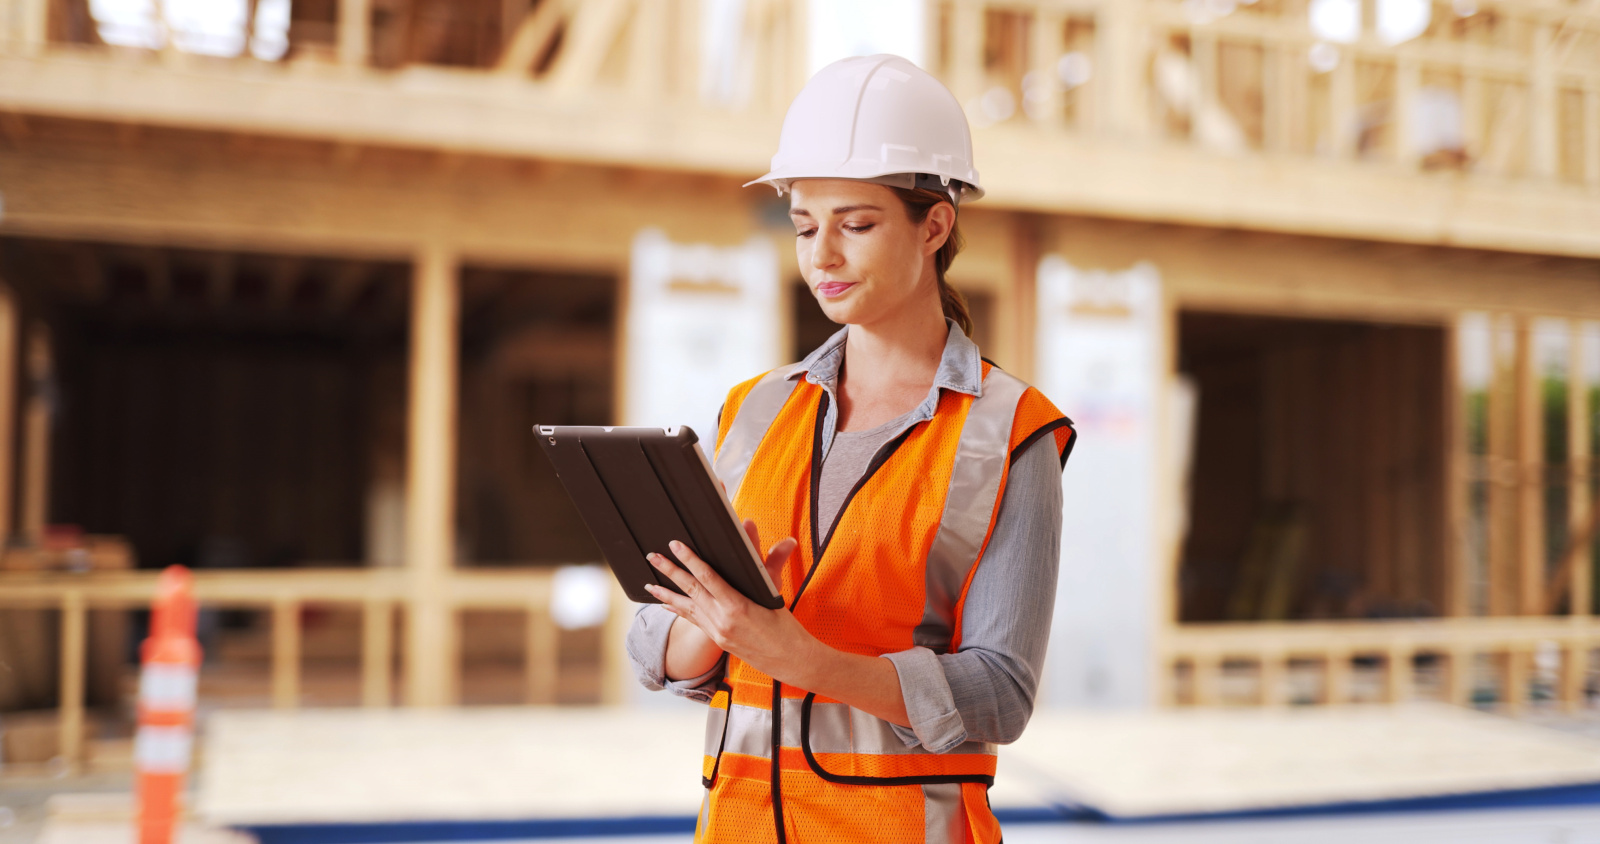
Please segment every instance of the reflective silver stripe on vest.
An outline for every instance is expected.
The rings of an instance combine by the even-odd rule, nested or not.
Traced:
[[[958,442],[945,507],[927,561],[924,611],[921,623],[913,630],[913,643],[941,653],[947,652],[954,632],[954,610],[962,588],[979,555],[998,502],[1001,481],[1009,458],[1010,436],[1016,409],[1029,385],[993,366],[984,381],[982,395],[971,402]]]
[[[925,842],[929,844],[957,844],[966,840],[965,829],[967,820],[961,799],[963,786],[958,783],[942,783],[922,786],[924,797]]]
[[[719,478],[723,481],[730,501],[736,501],[740,486],[754,454],[765,435],[786,403],[796,384],[787,377],[800,364],[790,364],[770,371],[753,386],[742,402],[716,455],[714,467]]]
[[[809,745],[813,753],[841,753],[881,755],[900,754],[920,755],[929,753],[921,747],[908,747],[888,722],[842,703],[812,703]],[[706,755],[715,755],[719,742],[723,751],[770,759],[772,723],[770,710],[742,705],[732,705],[727,712],[726,739],[722,737],[720,710],[714,710],[710,720],[720,726],[714,732],[708,722]],[[802,699],[783,699],[782,747],[801,747],[801,721]],[[949,754],[995,753],[994,745],[973,741],[956,746]]]
[[[715,707],[711,707],[708,714],[704,743],[704,755],[713,757],[717,756],[727,721],[727,710]]]

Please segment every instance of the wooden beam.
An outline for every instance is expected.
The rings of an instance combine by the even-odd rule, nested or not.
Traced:
[[[1348,160],[1355,156],[1357,145],[1357,132],[1359,119],[1356,86],[1354,57],[1348,51],[1341,48],[1338,63],[1329,73],[1328,123],[1330,132],[1329,147],[1334,158]]]
[[[604,62],[619,38],[628,13],[634,4],[632,0],[589,0],[578,5],[570,21],[562,43],[561,52],[550,72],[551,83],[554,90],[570,94],[592,87]]]
[[[1406,642],[1393,644],[1385,655],[1385,702],[1392,704],[1406,703],[1412,698],[1414,681],[1413,650]]]
[[[525,15],[508,42],[495,67],[496,74],[514,77],[526,76],[531,72],[533,63],[545,53],[570,11],[571,0],[540,0],[537,6]]]
[[[1216,706],[1221,704],[1221,656],[1215,653],[1204,652],[1194,654],[1191,661],[1192,667],[1193,699],[1196,706]]]
[[[765,113],[703,108],[668,97],[642,103],[622,91],[595,90],[579,101],[536,84],[490,85],[477,73],[430,74],[422,86],[407,72],[352,78],[338,68],[300,67],[296,74],[268,78],[219,66],[203,74],[183,74],[163,67],[48,55],[32,60],[0,55],[0,110],[223,132],[270,131],[284,136],[583,162],[600,162],[721,174],[730,182],[761,172],[769,164],[774,117]],[[1218,158],[1201,150],[1128,144],[1123,138],[1027,131],[1010,125],[975,131],[975,145],[985,151],[985,206],[1321,235],[1590,256],[1600,255],[1600,204],[1590,192],[1467,175],[1450,181],[1360,163],[1256,156]],[[329,212],[309,203],[284,201],[254,211],[272,221],[270,228],[322,229]],[[17,186],[41,179],[27,165],[1,161],[7,188],[6,225],[28,222],[31,209],[14,198]],[[76,219],[101,219],[121,213],[107,200],[84,209],[83,193],[52,186],[50,204],[77,205]],[[148,176],[127,182],[98,179],[89,192],[172,193],[182,188],[152,185]],[[278,178],[267,193],[238,193],[258,199],[307,190]],[[227,200],[222,195],[198,197],[191,190],[184,201],[198,208]],[[141,217],[149,229],[169,231],[168,216]],[[251,237],[252,226],[238,225],[228,238]],[[391,235],[401,245],[418,242],[416,233]],[[227,216],[206,219],[212,228],[233,224]],[[73,155],[69,150],[47,150],[57,158]],[[390,221],[389,231],[411,224]]]
[[[455,702],[454,660],[456,652],[454,609],[441,588],[453,569],[455,538],[457,365],[459,354],[459,319],[460,297],[457,254],[445,244],[427,244],[416,257],[413,286],[409,374],[406,481],[406,563],[411,587],[408,594],[405,687],[407,704],[422,706],[446,706]]]
[[[1060,10],[1040,7],[1030,25],[1030,69],[1038,87],[1032,91],[1022,91],[1026,102],[1030,96],[1029,116],[1037,123],[1054,127],[1064,124],[1064,107],[1063,88],[1058,69],[1058,64],[1063,53],[1066,17]]]

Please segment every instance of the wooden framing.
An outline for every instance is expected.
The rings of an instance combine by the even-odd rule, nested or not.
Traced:
[[[412,298],[412,332],[408,405],[406,505],[406,563],[410,585],[406,642],[405,699],[409,705],[438,706],[453,703],[457,689],[453,672],[457,635],[450,611],[430,597],[437,594],[455,563],[455,427],[459,316],[459,296],[456,254],[441,245],[429,244],[418,254]]]

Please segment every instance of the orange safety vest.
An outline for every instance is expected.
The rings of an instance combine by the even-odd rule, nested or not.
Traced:
[[[796,377],[800,364],[783,367],[733,388],[721,414],[715,466],[741,517],[755,520],[766,543],[792,535],[800,544],[782,572],[781,587],[787,605],[805,628],[822,641],[845,652],[876,656],[922,646],[942,654],[958,650],[965,595],[992,530],[1012,459],[1039,438],[1052,433],[1063,462],[1076,437],[1069,421],[1037,390],[985,362],[981,397],[944,389],[933,418],[915,425],[881,449],[845,500],[832,529],[820,536],[815,507],[821,456],[819,441],[829,396],[822,388]],[[702,774],[708,790],[697,828],[696,842],[922,842],[948,844],[999,842],[1000,830],[986,798],[995,773],[996,750],[989,742],[968,741],[941,755],[906,746],[889,723],[837,701],[785,686],[729,654],[726,675],[710,704]]]

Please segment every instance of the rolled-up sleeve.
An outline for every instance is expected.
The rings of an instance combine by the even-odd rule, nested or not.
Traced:
[[[886,655],[896,668],[911,727],[894,726],[897,734],[909,746],[921,746],[935,753],[947,752],[966,740],[1007,744],[1019,738],[1031,715],[1048,642],[1056,592],[1062,514],[1061,465],[1053,437],[1045,436],[1024,451],[1012,465],[990,543],[972,577],[961,622],[960,649],[943,655],[921,647]]]
[[[713,695],[716,683],[725,674],[727,659],[726,654],[706,673],[694,678],[676,681],[667,679],[665,675],[665,658],[670,628],[677,616],[660,604],[645,604],[637,611],[626,639],[626,650],[639,682],[652,691],[667,690],[672,694],[707,703]]]

